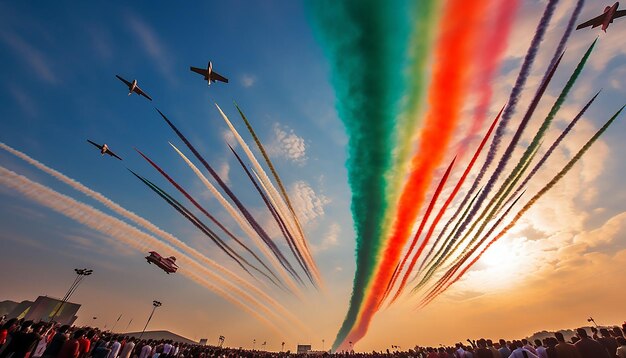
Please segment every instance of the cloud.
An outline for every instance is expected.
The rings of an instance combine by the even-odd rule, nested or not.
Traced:
[[[234,134],[229,130],[223,130],[222,133],[222,139],[233,148],[237,148],[238,143],[235,138]]]
[[[341,228],[339,224],[334,223],[329,226],[327,233],[321,242],[317,245],[312,245],[312,251],[316,253],[322,252],[327,250],[338,245],[338,241],[340,232],[341,232]]]
[[[310,185],[303,181],[297,181],[291,188],[291,192],[290,196],[293,202],[293,204],[302,224],[306,224],[324,216],[324,207],[332,201],[323,195],[317,194],[315,192]]]
[[[240,79],[241,83],[244,88],[248,88],[253,87],[257,80],[257,77],[253,75],[247,74],[243,74]]]
[[[274,139],[268,148],[270,154],[288,159],[299,165],[304,165],[308,158],[306,154],[306,144],[304,139],[295,134],[293,130],[275,123],[273,128],[274,134]]]
[[[126,18],[128,26],[139,42],[144,50],[152,59],[156,63],[158,71],[169,81],[175,85],[178,81],[172,70],[172,64],[173,60],[170,53],[161,42],[153,28],[152,28],[138,17],[127,12]]]
[[[224,160],[220,166],[217,171],[218,174],[223,181],[228,184],[230,182],[229,178],[230,166],[228,162]]]
[[[38,114],[36,102],[30,97],[28,93],[24,91],[20,88],[14,85],[10,85],[8,90],[13,97],[16,103],[20,108],[25,115],[29,117],[34,117]]]
[[[37,74],[39,78],[51,84],[56,84],[58,81],[53,71],[49,66],[50,62],[38,49],[22,39],[19,35],[8,32],[3,32],[0,37],[17,55],[21,57],[25,64]]]

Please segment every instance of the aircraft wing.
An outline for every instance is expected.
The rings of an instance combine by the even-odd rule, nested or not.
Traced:
[[[605,14],[602,14],[586,22],[579,24],[576,28],[576,30],[591,26],[597,26],[601,24],[602,24]]]
[[[626,16],[626,10],[620,10],[616,11],[613,17],[613,19],[620,18],[618,17]]]
[[[207,70],[194,67],[190,67],[190,70],[193,72],[200,74],[204,76],[206,76],[208,72]]]
[[[122,160],[122,158],[121,158],[115,154],[115,153],[110,150],[106,150],[108,151],[106,153],[120,160]]]
[[[90,140],[87,140],[87,142],[88,142],[95,146],[101,150],[102,148],[102,146]]]
[[[121,77],[122,76],[117,75],[116,76],[119,80],[123,82],[128,86],[130,86],[128,87],[132,86],[131,82],[128,81]]]
[[[222,76],[214,71],[212,71],[211,76],[211,80],[220,81],[226,83],[228,83],[228,79]]]
[[[137,86],[136,86],[134,91],[140,95],[141,95],[145,97],[149,100],[152,101],[152,98],[146,93]]]

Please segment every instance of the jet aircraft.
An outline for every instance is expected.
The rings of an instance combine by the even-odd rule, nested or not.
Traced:
[[[116,75],[117,78],[128,86],[129,90],[128,96],[129,95],[130,96],[133,92],[137,94],[145,97],[152,102],[152,98],[146,93],[137,85],[137,81],[136,79],[131,82],[128,81],[118,75]]]
[[[580,29],[591,26],[593,28],[600,26],[602,26],[601,30],[602,29],[605,33],[608,27],[613,21],[615,19],[626,15],[626,10],[617,10],[619,6],[619,2],[617,2],[611,6],[607,6],[602,14],[586,22],[579,24],[576,29]]]
[[[154,263],[156,265],[168,274],[177,272],[178,267],[175,262],[176,258],[173,256],[167,258],[162,256],[154,251],[150,251],[148,256],[145,257],[148,263],[150,264]]]
[[[120,157],[110,150],[107,144],[100,145],[90,140],[86,140],[90,143],[100,149],[100,152],[102,155],[107,154],[120,160],[123,160]]]
[[[203,75],[205,80],[207,81],[209,86],[210,86],[211,82],[222,81],[220,82],[228,83],[228,79],[222,76],[213,70],[211,61],[209,61],[206,69],[197,68],[192,66],[190,68],[191,71],[199,74]]]

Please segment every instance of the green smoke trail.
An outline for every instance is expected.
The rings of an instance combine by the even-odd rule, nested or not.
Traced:
[[[437,296],[441,294],[462,277],[478,260],[489,247],[507,233],[517,222],[539,199],[556,185],[572,168],[597,140],[609,127],[624,109],[625,105],[620,108],[585,144],[567,164],[559,171],[555,177],[530,199],[528,203],[518,212],[508,225],[501,230],[482,250],[457,276],[453,281],[448,281],[447,285],[439,290],[435,295],[431,297],[429,301],[431,301]],[[470,256],[466,256],[464,261]]]
[[[447,244],[457,230],[461,223],[465,218],[468,214],[470,210],[482,189],[482,188],[476,192],[452,230],[443,242],[439,249],[437,253],[426,266],[429,266],[426,273],[417,285],[413,288],[411,292],[415,292],[425,284],[431,278],[435,271],[438,267],[438,264],[443,255],[442,250]],[[419,276],[415,276],[416,279]]]
[[[486,208],[468,231],[463,239],[457,242],[456,248],[469,236],[473,228],[480,220],[485,219],[472,239],[464,251],[465,252],[470,248],[484,229],[487,224],[497,213],[507,196],[511,192],[515,185],[521,178],[523,173],[528,167],[528,161],[531,155],[535,153],[545,133],[548,129],[554,117],[561,107],[570,91],[584,67],[597,41],[597,38],[591,45],[583,56],[561,92],[531,143],[527,148],[515,167],[501,186]]]
[[[335,91],[337,111],[346,129],[349,138],[347,167],[349,184],[352,191],[352,212],[356,237],[356,270],[350,307],[333,346],[335,350],[353,326],[363,300],[365,290],[373,274],[383,237],[382,231],[385,212],[389,203],[386,196],[388,188],[388,178],[383,174],[388,173],[393,163],[393,149],[397,138],[394,131],[395,120],[399,112],[406,82],[402,69],[406,68],[408,40],[414,24],[423,22],[424,15],[416,6],[417,2],[406,0],[350,0],[346,1],[320,0],[307,3],[314,29],[329,59],[332,74],[331,79]]]

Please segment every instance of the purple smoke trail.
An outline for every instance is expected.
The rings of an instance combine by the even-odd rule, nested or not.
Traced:
[[[303,263],[303,258],[300,253],[296,250],[294,248],[295,243],[292,242],[293,238],[288,230],[285,226],[284,222],[273,206],[248,169],[236,151],[229,144],[228,146],[232,152],[259,194],[279,227],[288,244],[289,247],[300,266],[307,275],[312,284],[316,285],[311,275]]]
[[[586,111],[595,100],[598,95],[599,95],[600,91],[598,91],[591,99],[581,110],[562,132],[559,136],[533,168],[516,190],[512,196],[514,198],[517,194],[529,181],[537,172],[552,153],[560,143],[584,114]]]
[[[513,88],[510,94],[507,107],[498,126],[485,161],[469,191],[465,195],[454,214],[447,222],[437,239],[438,240],[443,236],[451,223],[456,219],[472,196],[477,189],[481,181],[495,158],[502,137],[510,119],[515,112],[516,106],[529,74],[537,54],[541,41],[542,41],[557,4],[559,0],[550,0],[546,7],[538,25]],[[481,193],[481,199],[476,205],[479,206],[488,194],[488,190]],[[463,229],[467,224],[467,217],[462,227]]]
[[[584,4],[585,0],[578,0],[575,8],[570,18],[565,31],[556,49],[553,57],[548,68],[552,68],[558,59],[559,54],[563,52],[570,35],[573,30],[577,20],[579,14]],[[546,75],[543,76],[542,82],[546,81]]]
[[[537,54],[541,42],[544,36],[557,4],[559,0],[549,0],[535,33],[509,98],[508,103],[490,146],[486,159],[473,185],[463,201],[464,204],[477,188],[482,178],[495,158],[498,148],[506,130],[509,121],[515,112],[518,101],[527,79]],[[458,238],[480,207],[490,192],[509,159],[506,152],[496,169],[480,195],[472,211],[461,225],[455,236],[455,240]],[[514,146],[507,147],[507,153],[512,150]]]
[[[290,266],[288,262],[285,264],[284,257],[267,234],[241,202],[225,183],[223,181],[217,173],[200,154],[188,140],[160,110],[156,109],[161,116],[177,135],[192,152],[203,165],[237,207],[264,242],[268,246],[284,268],[295,278],[301,282],[302,282],[295,271],[291,271],[287,268],[286,264]]]
[[[547,78],[538,89],[527,111],[499,162],[487,183],[484,190],[480,195],[476,203],[465,220],[461,225],[451,242],[454,243],[464,231],[468,224],[472,221],[479,210],[483,201],[487,198],[487,196],[496,183],[500,175],[503,173],[507,163],[512,156],[513,151],[519,140],[526,126],[533,114],[548,85],[561,61],[563,55],[562,53],[559,59],[552,68],[549,69]],[[474,221],[470,230],[471,232],[480,219]],[[481,219],[486,214],[487,209],[480,216]],[[491,202],[487,207],[488,209],[491,205]],[[496,137],[493,138],[495,142]],[[449,246],[446,251],[451,247]]]

